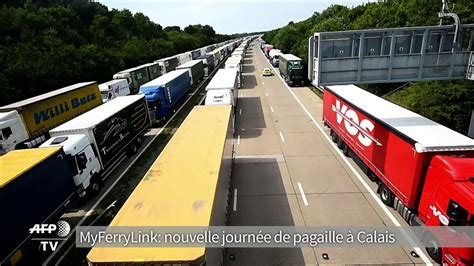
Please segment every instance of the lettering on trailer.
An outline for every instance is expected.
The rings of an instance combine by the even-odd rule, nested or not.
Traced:
[[[83,105],[85,105],[92,101],[96,100],[96,94],[92,93],[94,94],[89,94],[83,97],[77,97],[70,100],[70,103],[68,102],[61,103],[44,109],[34,113],[34,120],[36,125],[60,115],[69,111],[72,109],[75,109]]]
[[[336,105],[332,104],[332,109],[336,114],[337,123],[340,124],[344,118],[344,124],[347,131],[350,135],[354,136],[358,135],[358,141],[364,146],[368,147],[374,142],[379,146],[383,145],[380,142],[370,135],[370,132],[373,132],[375,125],[371,121],[367,119],[363,119],[360,121],[358,114],[343,103],[341,107],[341,102],[336,99]]]
[[[441,211],[437,210],[438,209],[434,206],[432,205],[431,204],[429,208],[433,211],[432,212],[435,217],[438,217],[439,221],[444,225],[449,225],[449,220]]]

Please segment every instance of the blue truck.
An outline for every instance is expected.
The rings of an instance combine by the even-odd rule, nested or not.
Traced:
[[[181,69],[172,71],[141,86],[139,91],[145,95],[150,114],[151,122],[156,123],[166,120],[167,117],[175,111],[176,105],[184,96],[192,90],[192,87],[190,82],[191,78],[187,69]]]
[[[33,228],[35,224],[42,224],[53,223],[61,215],[68,204],[76,201],[74,180],[69,166],[71,161],[60,146],[50,148],[35,148],[11,151],[0,157],[0,212],[3,216],[0,220],[0,226],[4,229],[0,238],[0,265],[14,265],[31,249],[35,246],[39,246],[39,242],[31,241],[32,236],[29,229]],[[52,236],[57,238],[57,234]]]

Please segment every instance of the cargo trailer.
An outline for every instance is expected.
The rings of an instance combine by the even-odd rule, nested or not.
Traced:
[[[270,50],[274,49],[273,48],[273,45],[267,44],[265,44],[263,50],[264,53],[267,58],[269,58],[269,54]]]
[[[161,72],[162,76],[163,75],[172,71],[176,69],[176,68],[180,63],[177,57],[175,56],[171,57],[165,58],[158,60],[154,61],[157,62],[158,62],[160,66]],[[150,81],[149,79],[147,82]],[[141,84],[142,85],[145,83]]]
[[[147,68],[148,76],[149,76],[149,80],[152,80],[160,76],[161,74],[161,69],[159,63],[155,62],[151,62],[153,63],[149,63],[142,65],[145,66]]]
[[[40,147],[54,147],[59,146],[63,147],[65,154],[71,159],[71,169],[78,196],[83,197],[87,194],[95,195],[99,192],[103,181],[109,171],[118,164],[125,151],[129,154],[134,154],[142,143],[143,137],[150,125],[150,120],[145,95],[141,94],[115,98],[100,106],[55,128],[50,131],[51,138]]]
[[[226,69],[219,69],[214,76],[207,86],[205,91],[218,90],[223,90],[223,94],[228,92],[229,90],[232,94],[231,98],[235,100],[232,101],[234,109],[235,109],[238,99],[238,70],[235,68],[230,68]]]
[[[180,54],[176,56],[178,58],[179,64],[180,65],[184,64],[192,60],[192,57],[191,52],[187,52]]]
[[[203,62],[204,72],[205,77],[209,76],[212,72],[216,66],[215,64],[214,66],[215,61],[213,55],[209,54],[205,55],[203,55],[198,58],[198,60],[200,60]]]
[[[301,59],[291,54],[279,54],[279,68],[280,74],[288,85],[293,86],[300,85],[304,85],[303,65]]]
[[[195,50],[191,52],[192,60],[196,60],[197,58],[201,56],[201,50],[197,49],[198,50]]]
[[[113,75],[113,79],[126,79],[128,82],[130,88],[131,94],[135,94],[137,93],[140,86],[150,80],[150,76],[149,76],[147,67],[144,65],[124,70],[121,71]]]
[[[99,84],[99,89],[104,103],[119,96],[125,96],[130,94],[130,91],[129,86],[127,80],[123,79],[115,79],[105,83]]]
[[[0,107],[0,155],[14,149],[30,148],[38,146],[49,138],[49,130],[103,103],[97,82],[85,82],[79,83],[53,91],[8,105]]]
[[[110,224],[109,227],[135,227],[147,225],[159,226],[225,226],[229,209],[230,195],[230,180],[234,158],[233,123],[230,106],[196,106],[188,115],[151,167],[128,198]],[[223,265],[224,261],[223,253],[224,249],[199,247],[136,248],[128,247],[102,247],[96,246],[91,249],[87,255],[87,261],[90,266],[114,265],[118,266],[135,264],[146,265]]]
[[[12,151],[0,157],[0,211],[3,217],[0,221],[0,227],[4,228],[0,242],[0,265],[16,265],[23,256],[31,249],[39,248],[39,242],[31,240],[32,235],[29,230],[36,224],[56,223],[56,219],[60,217],[69,203],[74,202],[75,190],[73,178],[69,166],[69,158],[60,147],[36,148]]]
[[[214,65],[215,67],[218,66],[222,59],[221,54],[219,49],[215,49],[217,50],[214,50],[208,53],[213,56],[214,60]]]
[[[192,90],[192,87],[190,83],[190,79],[189,70],[185,69],[181,69],[172,71],[162,76],[143,85],[140,89],[141,93],[145,94],[149,110],[152,123],[155,123],[163,121],[175,111],[176,105],[182,98]]]
[[[279,66],[279,56],[282,54],[280,50],[278,49],[272,49],[269,53],[269,59],[272,66],[277,67]]]
[[[190,82],[193,87],[197,87],[204,77],[204,66],[202,60],[193,60],[177,67],[177,70],[182,69],[187,69],[189,72],[190,77],[191,81]]]
[[[379,183],[378,192],[382,201],[387,205],[395,208],[410,225],[441,226],[458,226],[465,227],[474,226],[474,140],[413,112],[374,95],[354,85],[343,85],[339,86],[329,86],[325,89],[323,97],[323,121],[331,130],[331,137],[346,155],[350,155],[370,178]],[[427,248],[428,253],[435,261],[456,265],[474,265],[474,248],[456,248],[446,247],[443,243],[444,239],[432,234],[422,235],[423,240],[433,245],[433,248]],[[469,238],[468,233],[461,230],[457,236],[460,242]]]
[[[243,61],[241,56],[232,56],[228,58],[225,63],[225,67],[226,69],[231,68],[237,69],[238,83],[238,88],[241,88],[242,81],[241,83],[243,67],[242,61]]]

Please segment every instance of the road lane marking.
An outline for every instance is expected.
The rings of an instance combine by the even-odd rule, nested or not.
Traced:
[[[329,144],[336,152],[349,168],[352,172],[362,184],[372,197],[382,209],[387,216],[395,226],[400,227],[401,231],[406,239],[423,261],[427,265],[433,265],[424,252],[417,246],[413,240],[409,235],[406,230],[402,228],[400,223],[390,211],[386,205],[385,205],[371,188],[369,185],[357,171],[350,163],[346,156],[343,155],[342,151],[338,149],[336,145],[325,132],[322,127],[318,124],[314,118],[303,104],[296,95],[286,83],[280,75],[278,76],[284,85],[300,106],[319,130],[326,139]],[[270,65],[275,71],[277,70],[274,67]]]
[[[233,211],[237,211],[237,189],[234,189],[234,196],[233,207]]]
[[[264,82],[262,80],[262,85],[264,85]]]
[[[282,132],[280,130],[279,135],[280,133],[280,137],[283,143],[284,141],[285,143],[285,139]]]
[[[309,205],[304,191],[302,186],[300,182],[297,183],[302,199],[304,204],[307,206]]]
[[[243,97],[243,93],[240,93],[240,97]]]
[[[266,93],[264,94],[268,97],[269,96],[268,93]]]
[[[239,115],[242,115],[242,109],[239,109]]]
[[[273,107],[270,107],[272,114],[274,111]]]
[[[240,145],[240,135],[238,135],[237,138],[237,145]]]

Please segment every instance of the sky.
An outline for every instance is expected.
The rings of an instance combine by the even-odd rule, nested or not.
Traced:
[[[320,12],[332,4],[340,4],[348,6],[357,6],[369,0],[342,0],[338,1],[316,0],[299,0],[295,2],[278,0],[274,1],[264,0],[256,0],[252,1],[246,0],[225,0],[217,2],[212,0],[176,0],[172,1],[166,0],[141,0],[137,1],[109,0],[100,0],[101,3],[111,8],[122,9],[126,8],[135,13],[140,12],[146,15],[154,22],[164,27],[169,26],[180,26],[182,29],[191,24],[206,24],[212,26],[217,33],[226,34],[249,32],[265,31],[281,27],[286,25],[291,21],[295,22],[304,20],[310,17],[315,11]]]

